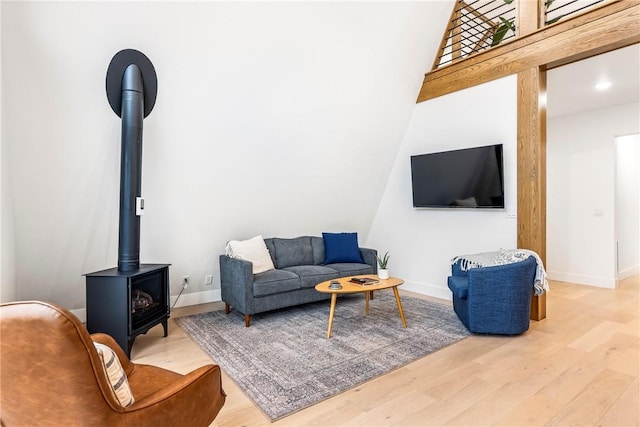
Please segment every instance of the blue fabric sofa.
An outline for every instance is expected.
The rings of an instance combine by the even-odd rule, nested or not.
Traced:
[[[277,309],[331,298],[330,294],[317,292],[315,287],[318,283],[340,277],[377,273],[377,250],[365,248],[358,248],[364,263],[352,262],[340,262],[325,264],[325,247],[323,238],[314,236],[303,236],[291,239],[275,238],[268,238],[264,240],[274,265],[275,269],[253,275],[252,262],[224,255],[219,256],[220,267],[221,295],[227,314],[233,308],[244,314],[245,326],[249,327],[251,315]]]
[[[452,275],[448,277],[448,286],[453,294],[453,306],[455,312],[470,332],[484,334],[519,335],[529,329],[532,292],[537,265],[536,257],[529,257],[523,261],[496,266],[472,268],[464,272],[460,265],[462,261],[455,262],[452,266]]]

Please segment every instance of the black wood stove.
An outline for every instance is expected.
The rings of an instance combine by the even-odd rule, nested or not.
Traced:
[[[169,299],[169,278],[168,265],[150,264],[142,264],[135,270],[124,272],[115,268],[91,273],[86,275],[87,320],[87,327],[90,333],[103,332],[112,336],[129,357],[135,337],[146,332],[157,324],[162,323],[165,338],[168,332],[168,320],[170,316]]]
[[[146,332],[155,325],[162,323],[165,337],[167,335],[167,321],[170,315],[169,296],[169,264],[139,264],[140,236],[140,218],[144,209],[144,201],[141,196],[142,156],[142,138],[143,120],[153,109],[157,93],[157,78],[153,65],[145,55],[133,49],[127,49],[117,53],[112,59],[107,71],[106,82],[107,97],[112,109],[121,119],[121,160],[118,267],[86,274],[86,296],[87,328],[90,333],[102,332],[111,335],[129,356],[135,337]]]

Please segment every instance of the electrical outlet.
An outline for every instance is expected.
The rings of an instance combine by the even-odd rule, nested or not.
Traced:
[[[212,285],[212,281],[213,277],[212,275],[207,275],[205,278],[204,285]]]
[[[189,283],[190,276],[186,275],[188,276],[182,276],[182,283],[183,287],[187,287]]]

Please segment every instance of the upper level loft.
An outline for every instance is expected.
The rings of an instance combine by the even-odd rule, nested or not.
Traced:
[[[576,14],[594,8],[606,0],[456,0],[433,65],[432,70],[460,61],[474,54],[504,43],[517,37],[520,33],[524,34],[570,17]]]
[[[640,1],[636,0],[456,0],[439,47],[430,70],[426,72],[417,102],[421,102],[476,85],[537,67],[549,69],[605,52],[640,42]]]

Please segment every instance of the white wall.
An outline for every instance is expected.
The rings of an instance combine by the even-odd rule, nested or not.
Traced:
[[[640,114],[639,104],[635,103],[548,119],[547,136],[547,271],[550,279],[611,288],[615,287],[616,279],[614,216],[614,163],[615,157],[614,142],[615,136],[639,132]]]
[[[118,50],[134,47],[149,56],[158,73],[159,89],[155,110],[144,120],[143,191],[146,212],[141,225],[141,261],[148,263],[171,263],[172,294],[177,294],[181,275],[191,275],[191,303],[214,299],[219,285],[218,258],[227,240],[247,238],[257,234],[286,237],[330,231],[358,231],[364,243],[412,112],[425,71],[435,54],[452,2],[434,2],[7,2],[2,5],[3,127],[3,157],[7,153],[12,188],[3,192],[3,201],[10,196],[14,214],[16,299],[46,299],[76,310],[85,306],[84,273],[116,266],[117,252],[120,122],[108,106],[103,82],[109,61]],[[214,287],[202,285],[206,274],[214,274]]]
[[[3,142],[6,140],[5,129],[3,125],[4,111],[2,103],[0,103],[0,149],[0,301],[9,301],[15,299],[15,281],[14,258],[15,245],[13,229],[13,215],[12,198],[10,195],[10,187],[9,183],[10,177],[8,155],[8,145]],[[2,71],[4,65],[0,62],[0,101],[3,96],[4,77]],[[0,60],[2,59],[2,32],[0,32]],[[0,23],[2,18],[3,3],[0,1]]]
[[[615,138],[615,216],[615,233],[617,245],[617,279],[623,279],[640,273],[640,134],[620,136]]]
[[[393,168],[366,244],[383,252],[390,250],[390,274],[406,279],[403,288],[443,298],[452,298],[445,282],[450,272],[450,261],[453,256],[516,247],[516,218],[507,218],[506,212],[515,213],[517,208],[516,155],[517,116],[516,105],[516,76],[505,78],[424,102],[416,105],[404,139],[393,164]],[[410,155],[493,144],[504,144],[505,184],[505,210],[429,209],[416,209],[412,207]]]

